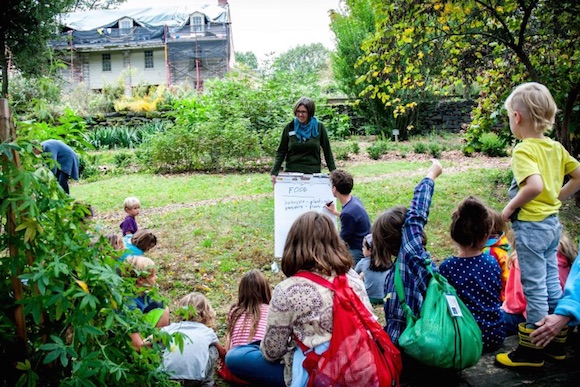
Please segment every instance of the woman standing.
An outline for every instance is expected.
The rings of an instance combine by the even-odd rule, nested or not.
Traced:
[[[309,174],[317,173],[321,173],[321,147],[324,153],[324,157],[328,168],[331,172],[336,169],[330,145],[328,134],[323,124],[319,122],[315,116],[315,104],[310,98],[302,97],[296,103],[293,109],[295,118],[284,128],[271,173],[271,178],[274,185],[283,162],[285,161],[284,172],[293,172]]]

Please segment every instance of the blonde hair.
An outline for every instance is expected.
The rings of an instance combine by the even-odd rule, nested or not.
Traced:
[[[134,197],[127,197],[124,201],[123,205],[125,210],[130,210],[136,208],[140,208],[141,206],[141,204],[138,198]]]
[[[155,264],[153,260],[147,257],[140,255],[134,255],[126,258],[126,263],[132,266],[134,270],[130,270],[130,275],[135,278],[144,277],[148,277],[151,269],[155,267]]]
[[[558,251],[567,258],[570,263],[574,262],[575,259],[578,253],[578,248],[577,246],[568,235],[566,232],[562,232],[559,243],[558,247]]]
[[[197,322],[201,323],[209,327],[213,327],[214,323],[215,323],[216,313],[205,296],[198,292],[191,292],[180,299],[177,304],[179,310],[177,314],[180,319],[182,320]]]
[[[553,97],[547,87],[539,83],[533,82],[524,83],[516,87],[508,97],[505,102],[505,108],[510,114],[517,110],[520,114],[528,116],[535,131],[539,133],[543,133],[551,131],[555,121],[555,117],[558,109]]]

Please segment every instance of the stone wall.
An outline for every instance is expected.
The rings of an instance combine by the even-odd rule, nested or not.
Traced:
[[[420,132],[425,133],[433,131],[447,131],[457,133],[466,127],[471,121],[471,112],[476,102],[469,100],[442,100],[438,101],[419,103],[418,110],[417,127]]]

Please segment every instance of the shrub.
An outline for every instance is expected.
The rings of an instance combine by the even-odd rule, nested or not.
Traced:
[[[482,134],[479,139],[481,146],[481,151],[485,154],[491,157],[502,157],[507,155],[505,142],[495,133],[491,132],[487,132]]]
[[[439,144],[435,143],[429,143],[428,147],[430,155],[435,158],[440,158],[441,156],[442,148]]]
[[[367,152],[372,159],[374,160],[378,160],[382,155],[387,153],[389,151],[390,147],[390,142],[385,140],[379,140],[367,148]]]
[[[425,143],[421,142],[417,142],[414,146],[413,149],[414,153],[421,154],[427,153],[427,146]]]
[[[360,153],[360,146],[358,142],[352,141],[350,144],[350,152],[357,155]]]
[[[4,369],[3,378],[7,385],[145,385],[170,386],[169,376],[160,370],[162,362],[162,347],[169,345],[169,336],[146,323],[141,312],[130,309],[127,301],[139,292],[134,281],[119,276],[116,269],[118,264],[105,237],[95,238],[97,231],[86,219],[89,209],[86,204],[77,203],[61,189],[49,170],[37,167],[38,159],[32,152],[32,144],[20,141],[9,145],[0,143],[0,154],[12,154],[18,151],[22,166],[17,166],[12,162],[18,158],[3,157],[0,161],[3,177],[0,181],[0,214],[9,214],[13,222],[6,222],[6,234],[11,236],[0,238],[0,251],[4,252],[5,264],[0,264],[0,275],[4,280],[0,282],[0,359],[13,365]],[[152,335],[152,349],[146,348],[138,352],[131,346],[128,332],[139,332],[145,337]]]
[[[338,145],[334,146],[332,150],[334,154],[335,159],[344,161],[349,159],[349,148],[348,144],[344,145]]]

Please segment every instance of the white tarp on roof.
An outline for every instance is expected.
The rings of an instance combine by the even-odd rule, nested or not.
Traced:
[[[198,6],[184,6],[149,7],[129,9],[111,10],[97,10],[62,14],[60,22],[63,26],[79,31],[88,31],[112,26],[119,20],[125,17],[132,18],[139,24],[146,26],[161,26],[166,25],[170,27],[181,27],[187,23],[191,14],[197,12],[204,14],[209,22],[227,22],[227,14],[224,8],[216,5]]]

